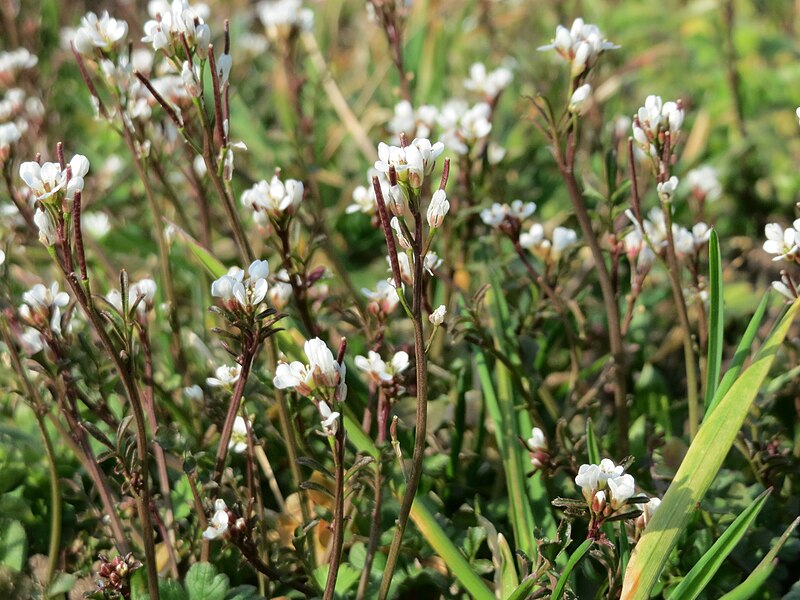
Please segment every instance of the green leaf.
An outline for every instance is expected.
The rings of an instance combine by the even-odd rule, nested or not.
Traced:
[[[772,573],[776,564],[776,558],[778,553],[800,522],[800,516],[791,523],[790,525],[772,548],[757,566],[740,585],[720,598],[720,600],[747,600],[760,589]]]
[[[560,600],[563,596],[563,593],[569,577],[571,573],[593,544],[594,540],[588,539],[582,543],[570,557],[566,565],[559,578],[551,598]]]
[[[506,600],[523,600],[527,599],[535,586],[538,578],[532,575],[524,579],[517,589],[510,595],[506,597]]]
[[[187,594],[183,587],[178,582],[170,580],[161,580],[159,583],[159,590],[160,600],[187,600]]]
[[[262,600],[263,598],[255,587],[250,585],[242,585],[230,590],[225,597],[225,600]]]
[[[356,569],[347,563],[341,563],[337,575],[335,589],[336,595],[340,595],[347,598],[347,593],[360,578],[361,571]],[[329,564],[324,564],[314,570],[314,577],[320,589],[325,589],[329,570]]]
[[[67,573],[59,573],[55,578],[48,588],[46,594],[46,598],[53,598],[62,596],[73,589],[77,580],[77,576]]]
[[[712,546],[691,569],[669,596],[669,600],[694,600],[705,588],[712,579],[726,558],[742,538],[755,520],[765,503],[771,491],[771,488],[762,493],[741,513]]]
[[[706,383],[705,400],[706,414],[713,401],[719,381],[723,347],[724,320],[723,316],[724,312],[722,290],[722,271],[719,240],[716,231],[712,229],[709,241],[709,276],[710,288],[709,329],[706,371]]]
[[[136,570],[130,578],[131,600],[150,600],[150,594],[149,594],[146,568],[143,567]]]
[[[751,348],[756,336],[767,308],[769,297],[769,291],[764,295],[748,325],[742,338],[736,350],[733,358],[725,374],[722,379],[710,404],[706,410],[706,418],[714,408],[729,390],[738,376],[746,359],[751,354]]]
[[[514,556],[506,538],[501,534],[497,534],[497,544],[501,561],[501,565],[502,597],[509,597],[519,585],[519,583]]]
[[[229,587],[229,581],[227,576],[223,574],[217,574],[216,568],[212,564],[205,562],[200,563],[195,563],[190,569],[186,576],[185,585],[188,595],[188,600],[224,600]]]
[[[196,240],[186,231],[175,224],[170,222],[169,224],[174,228],[175,234],[175,240],[189,249],[191,253],[214,279],[218,278],[226,274],[228,270],[218,259],[213,256]]]
[[[591,464],[599,464],[601,459],[600,456],[599,448],[595,434],[591,418],[588,418],[586,424],[586,440],[588,459]]]
[[[0,519],[0,564],[8,567],[16,571],[20,571],[24,568],[27,554],[28,542],[26,533],[22,524],[18,520]]]
[[[704,496],[720,468],[738,433],[753,401],[766,376],[800,306],[799,299],[789,309],[763,345],[750,365],[736,380],[714,410],[708,415],[688,450],[659,508],[633,552],[623,583],[622,600],[642,600],[647,599],[669,556],[697,506]]]

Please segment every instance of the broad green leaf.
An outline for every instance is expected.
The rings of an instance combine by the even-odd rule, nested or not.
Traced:
[[[348,597],[348,592],[359,580],[362,571],[356,569],[347,563],[343,562],[340,565],[336,580],[335,591],[338,596],[344,597]],[[325,589],[329,568],[329,564],[324,564],[314,570],[314,577],[320,589]]]
[[[564,590],[567,584],[569,577],[574,569],[580,561],[589,550],[593,544],[594,540],[588,539],[582,543],[570,557],[564,569],[561,574],[551,597],[554,600],[560,600],[563,596]]]
[[[130,579],[131,600],[150,600],[150,596],[148,588],[147,572],[145,567],[141,567],[134,572]]]
[[[178,582],[170,580],[159,581],[159,590],[160,600],[187,600],[187,594],[183,587]]]
[[[722,271],[719,240],[716,231],[712,229],[709,241],[709,272],[710,294],[708,344],[706,368],[706,379],[705,402],[706,412],[712,403],[719,381],[723,347],[724,320],[723,316]]]
[[[185,585],[188,595],[188,600],[224,600],[229,588],[229,581],[227,576],[223,574],[217,574],[216,568],[212,564],[205,562],[195,563],[189,570],[186,576]]]
[[[46,597],[49,598],[61,597],[72,590],[76,584],[77,578],[75,575],[66,573],[59,573],[47,589]]]
[[[739,542],[755,520],[765,503],[771,491],[771,488],[761,494],[741,513],[712,546],[691,569],[669,596],[669,600],[694,600],[705,588],[712,579],[729,554]]]
[[[0,564],[8,567],[16,571],[20,571],[24,568],[27,555],[28,543],[26,532],[22,524],[18,520],[0,519]]]
[[[225,597],[225,600],[262,600],[263,598],[255,587],[250,585],[242,585],[230,590]]]
[[[747,600],[757,592],[766,581],[772,573],[776,564],[776,558],[778,553],[800,522],[800,517],[795,519],[782,535],[777,542],[757,566],[741,584],[720,598],[720,600]]]
[[[696,507],[704,496],[720,468],[742,425],[752,402],[764,380],[800,306],[799,300],[792,305],[760,349],[753,361],[736,380],[714,410],[707,416],[686,455],[658,510],[634,550],[623,583],[622,600],[644,600],[648,597],[672,551]]]

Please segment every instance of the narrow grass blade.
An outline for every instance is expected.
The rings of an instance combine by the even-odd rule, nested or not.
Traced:
[[[443,559],[452,573],[471,597],[480,600],[497,600],[489,589],[481,577],[475,573],[461,551],[456,547],[436,520],[427,500],[418,495],[415,499],[411,509],[410,517],[414,524],[437,555]],[[363,432],[359,421],[355,419],[350,408],[345,405],[344,415],[348,441],[360,452],[379,460],[380,452],[371,439]],[[393,487],[395,494],[400,495],[401,489],[398,485]]]
[[[766,502],[771,491],[771,487],[758,496],[733,522],[692,568],[670,595],[668,600],[695,600],[701,593],[712,579],[729,554],[739,542],[753,523]]]
[[[595,434],[591,418],[588,418],[586,424],[586,442],[588,459],[591,464],[599,464],[601,459],[600,456],[599,448]]]
[[[758,591],[772,573],[775,567],[777,554],[800,523],[800,516],[790,524],[790,525],[772,548],[757,566],[741,584],[720,598],[720,600],[747,600]]]
[[[519,584],[514,555],[508,542],[502,534],[498,534],[497,539],[497,545],[501,561],[501,565],[500,569],[501,573],[501,597],[506,598],[512,594]]]
[[[505,600],[526,600],[535,587],[537,579],[533,576],[529,576],[523,580],[517,589],[510,595]]]
[[[571,556],[559,578],[556,586],[551,597],[554,600],[560,600],[563,596],[564,591],[570,575],[579,562],[589,550],[593,544],[593,540],[587,539],[581,544]]]
[[[800,299],[791,306],[757,354],[752,363],[740,375],[701,426],[659,508],[631,556],[623,584],[622,600],[643,600],[649,597],[650,592],[697,505],[701,501],[722,464],[742,425],[752,402],[768,373],[778,351],[800,306]]]
[[[713,400],[719,381],[723,347],[723,329],[724,331],[722,284],[722,270],[719,240],[716,231],[712,229],[709,241],[709,274],[710,294],[708,343],[706,371],[705,407],[707,411]]]
[[[173,227],[175,232],[175,240],[189,249],[191,253],[200,263],[212,277],[218,278],[227,273],[227,268],[216,258],[212,255],[195,239],[186,231],[170,221],[166,222]]]
[[[742,338],[735,352],[734,356],[713,397],[711,402],[706,409],[706,418],[732,386],[742,369],[744,362],[751,352],[751,348],[766,311],[770,295],[768,291],[764,295],[748,325]]]

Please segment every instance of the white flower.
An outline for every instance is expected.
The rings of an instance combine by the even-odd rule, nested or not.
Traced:
[[[226,305],[237,305],[242,309],[250,311],[262,303],[266,297],[269,287],[267,279],[269,272],[269,263],[264,260],[254,260],[248,268],[248,278],[245,279],[243,270],[237,267],[232,267],[227,274],[212,282],[211,295],[222,299]]]
[[[667,181],[657,184],[657,191],[660,199],[664,202],[670,202],[678,186],[679,181],[676,176],[672,176]]]
[[[398,242],[398,245],[403,249],[409,249],[412,247],[410,242],[406,236],[401,225],[400,221],[396,215],[390,221],[390,225],[394,232]]]
[[[132,305],[140,295],[142,299],[138,307],[139,312],[144,312],[153,307],[154,300],[157,289],[157,284],[153,279],[145,278],[129,286],[129,304]]]
[[[434,270],[439,268],[443,264],[444,260],[440,258],[436,252],[430,251],[423,257],[423,268],[430,274],[428,275],[434,276]]]
[[[41,165],[33,161],[21,163],[19,171],[20,176],[33,193],[35,200],[44,201],[59,191],[65,184],[65,178],[58,163],[48,162]]]
[[[204,394],[202,389],[199,385],[194,385],[183,388],[183,395],[187,398],[195,402],[202,402],[204,399]]]
[[[799,120],[800,120],[800,108],[799,106],[796,110],[796,115]]]
[[[356,367],[365,372],[373,382],[378,383],[390,382],[394,380],[395,376],[406,370],[409,364],[409,357],[407,353],[402,351],[396,353],[388,365],[382,359],[378,353],[370,350],[367,357],[361,356],[356,356],[354,360]]]
[[[704,165],[687,172],[686,181],[689,187],[696,196],[705,201],[716,201],[722,194],[722,186],[719,180],[718,170],[713,167],[708,165]]]
[[[288,303],[293,291],[292,285],[289,281],[289,274],[285,269],[281,269],[276,275],[268,291],[268,296],[270,303],[275,309],[280,310],[285,307]]]
[[[629,474],[625,474],[620,476],[608,478],[607,482],[611,498],[611,507],[616,510],[625,504],[625,502],[635,494],[635,482],[633,477]]]
[[[247,437],[248,425],[242,416],[237,415],[234,422],[231,438],[229,441],[228,448],[233,452],[239,454],[243,453],[248,448]]]
[[[583,115],[588,111],[592,104],[591,92],[592,90],[591,85],[587,83],[582,85],[575,90],[572,95],[569,102],[568,109],[570,112],[578,115]]]
[[[97,239],[101,239],[107,235],[111,229],[110,221],[108,215],[105,213],[96,212],[96,213],[81,214],[81,224],[82,230],[87,232],[93,237]]]
[[[560,25],[557,27],[555,36],[551,44],[545,45],[538,48],[539,51],[555,50],[563,59],[571,63],[571,76],[576,77],[594,65],[599,57],[605,50],[618,49],[620,47],[606,40],[596,25],[584,23],[583,19],[576,18],[570,30]]]
[[[523,203],[522,200],[516,199],[510,204],[512,205],[495,203],[490,208],[482,210],[480,214],[483,222],[487,225],[497,228],[508,218],[515,219],[522,221],[534,213],[536,209],[536,204],[532,202]]]
[[[10,147],[19,140],[21,136],[21,132],[17,125],[12,122],[0,124],[0,164],[2,164],[8,157],[10,153]]]
[[[210,540],[216,539],[222,536],[227,532],[229,525],[229,515],[226,503],[221,499],[215,500],[215,512],[209,521],[208,527],[203,534],[203,538]]]
[[[441,189],[439,189],[434,192],[427,210],[427,219],[429,226],[433,229],[441,226],[444,218],[450,210],[450,204],[447,199],[445,191]]]
[[[229,387],[236,383],[240,377],[242,368],[240,364],[236,364],[231,366],[225,365],[217,367],[215,371],[215,377],[210,377],[206,379],[206,384],[210,387]]]
[[[0,266],[1,266],[5,263],[6,257],[6,255],[4,251],[0,250]]]
[[[575,479],[576,485],[582,488],[584,495],[588,500],[594,496],[594,491],[605,489],[607,483],[609,479],[619,477],[623,475],[624,467],[615,465],[610,459],[602,459],[599,465],[593,464],[584,464],[580,466],[578,474]]]
[[[509,69],[502,67],[488,73],[484,64],[480,63],[474,63],[470,69],[470,77],[463,82],[464,88],[482,95],[492,100],[501,93],[509,84],[513,80],[513,75]]]
[[[40,242],[47,247],[53,246],[57,240],[55,223],[49,213],[37,207],[33,219],[38,228]]]
[[[210,39],[210,31],[204,22],[203,15],[207,13],[207,9],[204,5],[190,6],[188,0],[174,0],[170,3],[156,0],[148,5],[148,11],[154,18],[144,24],[144,36],[140,41],[152,44],[155,51],[161,50],[168,56],[172,56],[177,48],[182,48],[181,36],[185,37],[187,43],[191,50],[195,48],[200,58],[206,58],[208,50],[207,46]]]
[[[530,451],[542,450],[547,450],[547,445],[545,436],[542,430],[537,427],[533,427],[531,437],[527,441],[527,445]]]
[[[266,35],[269,40],[275,42],[287,41],[294,31],[311,31],[315,19],[313,13],[310,9],[302,8],[302,0],[268,0],[257,4],[258,15],[266,31]]]
[[[540,250],[549,251],[551,245],[549,241],[545,239],[544,227],[539,223],[533,223],[530,228],[529,231],[521,233],[519,238],[519,242],[522,247],[531,251]]]
[[[181,77],[184,86],[189,96],[196,98],[202,96],[202,90],[200,84],[200,76],[199,65],[192,65],[187,61],[183,61],[181,72]]]
[[[335,360],[332,352],[319,337],[305,342],[304,349],[308,362],[307,366],[297,360],[291,363],[280,362],[277,366],[273,380],[274,386],[279,389],[294,389],[299,393],[306,396],[312,396],[317,389],[322,388],[334,389],[337,399],[343,400],[346,394],[345,375],[345,365],[339,363]]]
[[[124,20],[120,20],[110,17],[108,12],[104,11],[99,19],[93,11],[88,13],[81,19],[81,26],[76,30],[74,41],[75,49],[82,55],[92,55],[98,49],[104,52],[109,52],[117,50],[123,45],[128,32],[128,25]]]
[[[371,313],[384,316],[388,315],[394,311],[399,302],[399,297],[396,288],[387,281],[382,280],[377,283],[375,292],[366,288],[362,288],[362,292],[369,300],[368,309]]]
[[[679,102],[663,102],[660,96],[648,95],[645,101],[645,105],[639,109],[633,120],[632,130],[634,139],[639,150],[645,155],[654,160],[660,160],[666,133],[670,133],[670,143],[673,148],[677,142],[684,117],[684,112]]]
[[[376,213],[376,203],[374,191],[371,187],[362,186],[358,186],[353,190],[352,199],[352,204],[348,205],[345,210],[346,214],[350,214],[358,212],[371,215]]]
[[[318,409],[322,418],[321,423],[325,435],[330,436],[336,435],[338,428],[338,420],[340,416],[339,412],[332,411],[328,404],[323,400],[321,400],[318,405]]]
[[[793,228],[788,228],[784,230],[778,223],[770,223],[765,226],[765,236],[767,239],[763,245],[764,251],[770,254],[775,254],[773,261],[783,260],[794,261],[800,251],[800,219],[796,219],[793,224]]]
[[[642,510],[642,514],[637,520],[637,525],[643,528],[648,524],[661,504],[661,499],[654,497],[647,502],[648,503],[636,505],[637,509]]]
[[[481,102],[470,108],[464,100],[450,100],[443,106],[437,117],[438,124],[442,127],[443,131],[441,138],[446,147],[457,154],[466,155],[473,146],[480,140],[488,136],[492,128],[490,119],[492,112],[491,106],[485,102]]]
[[[554,259],[558,259],[565,249],[577,242],[577,233],[571,229],[563,227],[557,227],[553,230],[552,239],[552,245],[551,252]]]
[[[691,231],[695,248],[698,249],[706,245],[709,241],[712,229],[704,222],[699,222],[693,226]]]
[[[242,194],[241,201],[243,205],[257,211],[264,211],[273,218],[279,219],[286,215],[293,215],[303,198],[304,186],[302,182],[292,179],[287,179],[284,183],[277,174],[268,182],[263,179]]]
[[[16,75],[19,71],[33,67],[38,63],[38,57],[32,54],[25,48],[18,48],[14,50],[0,52],[0,82],[6,86],[11,85],[15,80]]]
[[[446,305],[439,305],[429,316],[429,321],[436,327],[441,326],[444,321],[446,314]]]

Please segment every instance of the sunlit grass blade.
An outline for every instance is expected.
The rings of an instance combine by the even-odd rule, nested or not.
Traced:
[[[771,487],[758,496],[733,522],[692,568],[670,595],[668,600],[693,600],[699,596],[714,576],[729,554],[739,542],[753,523],[763,507],[771,491]]]
[[[751,404],[768,373],[778,351],[800,306],[799,300],[792,305],[760,349],[753,361],[736,380],[718,404],[718,408],[708,415],[692,443],[656,513],[633,552],[623,583],[622,600],[642,600],[648,597],[664,566],[697,505],[701,501],[716,475],[733,443],[743,423]]]
[[[598,443],[594,431],[593,424],[591,418],[588,418],[586,424],[586,440],[587,452],[589,463],[595,464],[599,464],[601,460]]]
[[[774,570],[776,563],[776,557],[778,553],[800,522],[800,517],[797,517],[782,535],[777,542],[757,566],[742,583],[732,590],[721,597],[720,600],[747,600],[755,594],[767,580]]]
[[[723,316],[724,312],[722,290],[722,269],[719,240],[716,231],[712,229],[709,241],[709,279],[710,291],[708,344],[706,370],[705,407],[707,411],[712,402],[719,383],[723,346],[724,320]]]
[[[489,589],[481,577],[475,573],[460,550],[456,547],[437,521],[428,501],[418,495],[412,505],[410,518],[435,553],[444,560],[446,565],[470,596],[478,600],[496,600],[495,596]],[[379,460],[380,452],[369,437],[362,431],[360,422],[353,417],[352,410],[345,406],[344,413],[348,441],[360,452]],[[399,493],[400,487],[394,486],[395,493]]]
[[[588,538],[580,545],[570,557],[566,565],[559,578],[556,586],[551,597],[554,600],[560,600],[563,596],[564,590],[567,584],[569,577],[574,569],[580,561],[589,550],[593,544],[594,540]]]
[[[752,346],[766,311],[770,295],[768,291],[762,298],[746,329],[734,354],[734,356],[713,397],[711,402],[706,406],[706,418],[728,391],[741,371],[745,361],[750,354]]]
[[[195,239],[186,231],[173,223],[169,223],[174,229],[176,241],[188,248],[192,254],[213,278],[218,278],[226,274],[228,270],[225,267],[219,260],[212,255]]]
[[[536,579],[534,576],[530,576],[523,580],[517,589],[510,595],[506,597],[506,600],[524,600],[529,597],[536,584]]]

